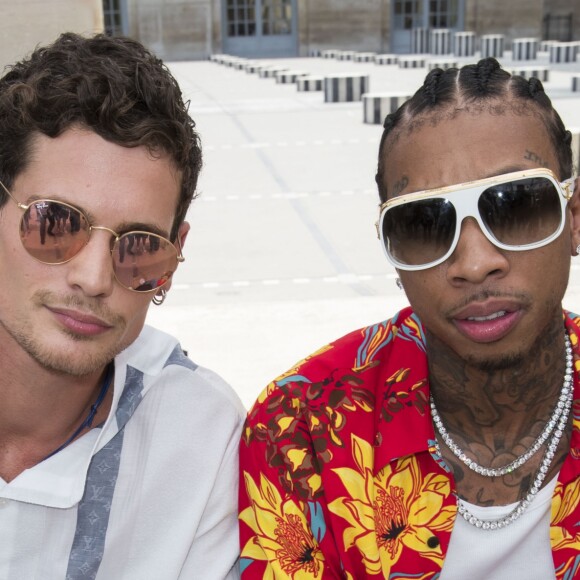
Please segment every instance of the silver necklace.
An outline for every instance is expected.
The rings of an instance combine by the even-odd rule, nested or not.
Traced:
[[[566,333],[565,337],[566,351],[566,369],[560,395],[552,416],[546,424],[542,432],[536,439],[531,447],[508,464],[498,468],[484,467],[468,457],[465,453],[454,441],[443,424],[432,397],[430,395],[430,404],[433,423],[445,444],[456,457],[470,469],[485,477],[494,477],[506,475],[514,471],[526,463],[530,458],[534,456],[541,447],[548,439],[561,417],[564,410],[566,401],[572,391],[572,350],[569,338]]]
[[[556,427],[548,444],[540,465],[533,482],[524,498],[504,517],[492,520],[483,520],[473,515],[467,508],[462,500],[457,496],[457,504],[458,513],[471,525],[484,530],[492,530],[501,529],[517,520],[527,509],[539,491],[548,472],[552,461],[555,456],[560,440],[566,429],[569,414],[573,401],[573,389],[568,387],[568,394],[561,411]],[[566,335],[566,359],[567,373],[572,365],[572,356],[570,342]],[[435,442],[436,452],[441,456],[439,445]]]

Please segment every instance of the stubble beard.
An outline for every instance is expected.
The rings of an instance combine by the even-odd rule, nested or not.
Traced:
[[[96,344],[95,337],[79,335],[65,328],[60,329],[61,334],[77,344],[86,344],[81,353],[74,354],[55,345],[51,347],[48,340],[44,340],[29,330],[34,326],[30,318],[24,321],[17,321],[12,325],[0,319],[0,327],[42,368],[52,373],[80,377],[100,371],[123,350],[129,346],[130,341],[126,340],[114,341],[103,344]],[[31,313],[47,304],[57,304],[61,306],[74,307],[90,312],[108,321],[114,329],[115,334],[123,336],[126,323],[124,318],[99,305],[74,297],[58,297],[53,293],[45,291],[39,291],[33,296]]]

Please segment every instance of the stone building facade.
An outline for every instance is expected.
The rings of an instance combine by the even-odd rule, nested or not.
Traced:
[[[103,0],[0,0],[0,70],[6,65],[22,58],[31,52],[34,47],[46,44],[54,40],[61,32],[70,31],[87,34],[103,31]]]
[[[52,0],[0,0],[0,62],[7,63],[28,52],[36,45],[48,42],[65,30],[89,33],[104,30],[111,34],[129,35],[143,42],[167,60],[202,59],[219,52],[251,57],[306,56],[327,49],[404,53],[411,52],[412,29],[448,28],[453,31],[473,31],[478,36],[493,33],[505,35],[506,49],[510,49],[511,39],[522,37],[559,40],[580,40],[580,2],[576,0],[424,0]]]
[[[221,52],[251,57],[304,56],[331,48],[362,51],[406,53],[411,51],[411,32],[413,28],[448,28],[454,31],[474,31],[477,36],[494,33],[505,35],[507,50],[513,38],[532,37],[544,40],[580,40],[580,2],[576,0],[440,0],[263,0],[103,0],[118,4],[125,19],[122,32],[137,37],[168,59],[204,58],[213,53]]]

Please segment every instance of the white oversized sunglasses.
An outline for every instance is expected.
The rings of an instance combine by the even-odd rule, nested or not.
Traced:
[[[410,271],[427,269],[442,263],[452,254],[457,245],[463,220],[468,217],[475,219],[485,236],[498,248],[511,251],[521,251],[539,248],[550,243],[562,233],[565,221],[565,209],[573,191],[574,177],[560,183],[550,170],[541,168],[515,172],[465,183],[402,195],[388,200],[380,205],[380,217],[376,225],[379,238],[388,259],[396,268]]]

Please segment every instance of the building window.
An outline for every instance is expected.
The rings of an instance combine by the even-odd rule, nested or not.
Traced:
[[[421,26],[422,20],[421,8],[419,0],[395,0],[394,5],[394,27],[402,31],[402,29],[409,30],[416,27]]]
[[[291,0],[262,0],[262,33],[265,35],[284,35],[292,33],[292,4]]]
[[[122,18],[121,0],[103,0],[104,28],[106,34],[110,36],[118,36],[124,34]]]
[[[457,26],[458,14],[458,9],[457,0],[429,0],[429,26],[432,28],[454,28]]]
[[[241,36],[255,36],[256,30],[255,0],[227,0],[227,24],[228,36],[232,37]]]

